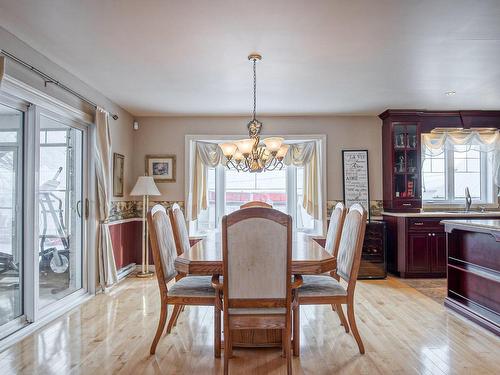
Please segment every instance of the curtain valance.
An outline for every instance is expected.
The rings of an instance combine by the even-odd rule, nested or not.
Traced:
[[[454,129],[447,131],[442,131],[422,134],[422,143],[424,147],[424,158],[426,154],[425,149],[426,147],[433,155],[436,149],[441,151],[452,150],[456,152],[462,152],[456,150],[455,145],[463,145],[467,146],[466,151],[473,150],[491,155],[493,167],[495,184],[500,188],[500,130],[496,129],[475,129],[471,130],[467,129]]]

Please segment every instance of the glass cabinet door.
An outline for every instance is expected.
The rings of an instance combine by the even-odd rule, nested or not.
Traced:
[[[393,148],[394,152],[393,161],[394,189],[394,198],[408,199],[419,198],[420,194],[419,183],[420,185],[419,170],[419,152],[418,125],[410,123],[395,123],[393,126]]]

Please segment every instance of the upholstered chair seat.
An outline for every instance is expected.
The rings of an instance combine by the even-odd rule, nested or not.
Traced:
[[[176,281],[168,291],[169,296],[174,297],[210,297],[215,298],[215,290],[212,285],[210,276],[186,276]]]
[[[310,297],[340,296],[347,296],[347,291],[341,283],[329,275],[303,275],[303,283],[301,287],[297,290],[298,292],[299,298],[304,299]]]

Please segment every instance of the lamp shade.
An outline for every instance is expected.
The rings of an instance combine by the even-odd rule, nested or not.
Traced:
[[[156,185],[152,176],[140,176],[130,194],[130,195],[135,196],[142,196],[146,195],[155,196],[161,195],[161,194]]]
[[[236,145],[237,145],[239,151],[244,155],[248,155],[252,152],[255,141],[254,139],[246,139],[242,140],[236,141]]]
[[[279,137],[270,137],[265,139],[264,138],[263,142],[266,146],[267,149],[271,152],[277,152],[280,148],[284,140],[283,138]]]
[[[225,157],[229,159],[233,157],[234,154],[237,149],[237,146],[233,143],[224,143],[219,145],[219,146],[222,150],[222,151]]]

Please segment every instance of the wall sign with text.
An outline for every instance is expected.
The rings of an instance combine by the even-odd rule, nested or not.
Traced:
[[[368,162],[368,150],[342,150],[343,176],[343,189],[344,203],[347,208],[356,203],[361,204],[367,211],[369,218],[370,214],[369,185]]]

